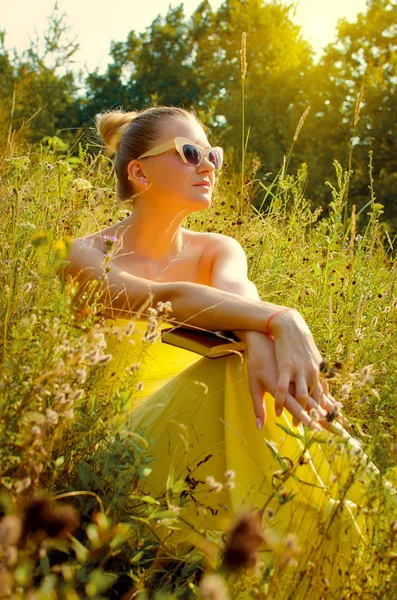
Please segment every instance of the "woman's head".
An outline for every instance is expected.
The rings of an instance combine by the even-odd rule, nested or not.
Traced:
[[[116,152],[114,162],[117,186],[117,194],[120,200],[128,200],[134,193],[133,177],[130,177],[129,170],[130,163],[166,139],[171,139],[167,136],[175,137],[172,132],[177,132],[178,121],[184,132],[183,124],[193,126],[193,131],[199,132],[200,139],[205,142],[206,136],[202,125],[194,112],[177,107],[160,106],[149,108],[140,112],[111,111],[100,115],[97,121],[98,130],[106,145]],[[188,131],[192,131],[192,127],[188,127]]]

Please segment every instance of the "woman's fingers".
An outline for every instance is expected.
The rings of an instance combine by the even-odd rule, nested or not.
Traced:
[[[302,422],[315,431],[321,431],[321,429],[317,423],[310,417],[307,411],[303,409],[299,402],[289,393],[286,400],[286,407],[288,411],[289,411],[293,418],[293,424],[296,426]]]
[[[316,400],[318,404],[322,406],[324,408],[325,401],[324,397],[324,393],[326,393],[322,384],[321,380],[318,378],[309,390],[309,392],[310,396]]]
[[[304,410],[307,408],[309,398],[308,394],[308,390],[304,376],[299,375],[296,380],[295,385],[295,396],[297,400]]]
[[[256,424],[257,428],[263,427],[266,420],[266,410],[264,401],[264,397],[266,390],[264,386],[259,379],[255,378],[249,378],[249,387],[253,403],[253,407],[256,419]]]
[[[286,400],[291,379],[291,376],[288,370],[285,370],[280,373],[277,388],[275,394],[275,411],[277,416],[280,416],[283,410]]]

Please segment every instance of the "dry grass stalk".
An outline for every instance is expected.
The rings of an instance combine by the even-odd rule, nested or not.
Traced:
[[[246,32],[242,32],[242,40],[240,53],[241,55],[241,76],[242,80],[245,80],[246,75],[247,71],[246,50]]]
[[[358,122],[361,106],[361,105],[363,98],[363,87],[361,87],[357,100],[356,104],[354,120],[354,122],[353,124],[355,128]]]
[[[300,132],[306,118],[309,112],[311,107],[309,106],[308,106],[302,115],[300,119],[295,133],[293,138],[293,142],[296,142],[298,138]]]

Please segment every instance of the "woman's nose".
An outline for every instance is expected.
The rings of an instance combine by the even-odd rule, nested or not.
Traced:
[[[214,164],[209,160],[207,156],[203,156],[201,161],[197,167],[197,172],[208,171],[212,172],[216,169],[215,168]]]

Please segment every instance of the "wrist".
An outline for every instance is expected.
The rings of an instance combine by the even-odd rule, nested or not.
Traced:
[[[293,317],[292,311],[294,314],[296,311],[291,307],[282,307],[272,313],[267,320],[265,327],[265,332],[267,336],[273,337],[281,332],[285,326]]]

